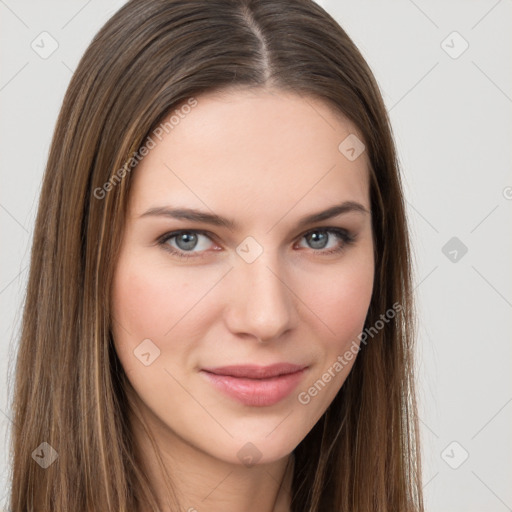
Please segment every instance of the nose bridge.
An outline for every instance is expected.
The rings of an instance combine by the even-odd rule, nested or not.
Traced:
[[[231,311],[231,322],[230,329],[252,335],[262,340],[269,340],[277,337],[291,327],[294,317],[293,302],[291,293],[286,284],[286,280],[282,274],[282,266],[279,261],[279,257],[275,251],[264,250],[254,259],[244,259],[243,255],[238,259],[233,270],[233,277],[236,281],[233,291],[233,299]]]

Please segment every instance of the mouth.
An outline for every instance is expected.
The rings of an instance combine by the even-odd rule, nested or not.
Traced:
[[[247,406],[260,407],[274,405],[286,398],[300,383],[309,366],[284,363],[264,367],[249,365],[232,366],[215,368],[204,368],[200,372],[216,389]]]

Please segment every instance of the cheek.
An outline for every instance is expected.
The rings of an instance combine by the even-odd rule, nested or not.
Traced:
[[[329,311],[331,316],[329,318],[333,330],[344,338],[348,335],[351,339],[358,334],[362,330],[369,306],[371,298],[373,285],[373,273],[366,272],[354,273],[344,277],[338,287],[333,288]]]
[[[163,278],[162,272],[155,266],[138,264],[136,260],[119,260],[114,280],[112,297],[114,317],[120,327],[134,336],[159,337],[168,332],[184,313],[184,298],[190,292],[188,283],[177,274]]]
[[[115,348],[127,374],[131,373],[133,379],[138,379],[140,372],[145,373],[135,355],[147,345],[140,345],[146,339],[150,339],[160,352],[149,368],[183,368],[191,351],[195,349],[201,334],[216,317],[210,302],[202,300],[209,290],[219,278],[217,273],[210,271],[209,275],[197,276],[197,270],[193,275],[180,268],[162,267],[161,263],[138,255],[127,250],[118,260],[114,277],[112,291],[112,329]]]
[[[325,344],[333,350],[340,350],[357,338],[363,328],[372,296],[374,275],[373,259],[362,259],[356,260],[354,257],[354,261],[340,267],[338,272],[326,271],[316,277],[314,287],[309,285],[303,296],[309,297],[308,304],[312,310],[318,317],[320,332],[326,333],[322,337]]]
[[[310,297],[307,303],[314,315],[310,315],[311,329],[315,332],[319,358],[310,376],[298,391],[297,400],[300,405],[306,428],[311,429],[330,405],[343,385],[357,358],[359,343],[358,337],[362,331],[372,296],[374,273],[373,260],[369,258],[355,257],[347,261],[334,272],[332,268],[317,274],[314,290],[311,285],[303,289],[303,296]]]

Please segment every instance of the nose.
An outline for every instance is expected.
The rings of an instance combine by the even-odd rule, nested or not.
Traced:
[[[251,264],[239,259],[230,274],[230,281],[227,285],[229,290],[229,303],[227,307],[226,320],[229,330],[236,335],[252,336],[262,342],[268,342],[279,338],[294,327],[297,321],[297,313],[294,303],[294,296],[292,288],[286,278],[286,273],[275,258],[265,252]]]

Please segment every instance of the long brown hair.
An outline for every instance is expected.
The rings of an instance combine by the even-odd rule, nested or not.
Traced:
[[[11,512],[141,511],[142,504],[155,512],[158,504],[135,451],[127,413],[130,404],[126,391],[128,382],[112,344],[110,289],[122,235],[133,170],[127,164],[159,123],[176,108],[204,92],[239,87],[269,87],[323,100],[355,123],[363,137],[370,165],[370,192],[375,253],[375,282],[365,327],[372,328],[387,310],[398,304],[400,313],[381,327],[363,347],[346,382],[319,421],[294,451],[295,461],[292,489],[292,511],[299,512],[423,511],[413,367],[413,344],[416,329],[412,292],[412,259],[397,157],[387,113],[375,79],[363,57],[339,24],[312,0],[130,0],[104,26],[89,45],[72,78],[58,118],[46,168],[36,222],[14,382],[13,404]],[[50,446],[59,458],[45,469],[35,462],[38,453],[51,458]]]

